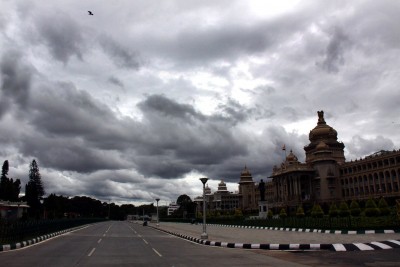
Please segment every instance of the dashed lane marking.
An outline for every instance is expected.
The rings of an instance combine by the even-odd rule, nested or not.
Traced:
[[[162,256],[156,249],[152,248],[155,253],[160,257],[162,257]]]
[[[92,256],[92,255],[96,249],[97,248],[93,248],[89,254],[88,253],[88,257]]]

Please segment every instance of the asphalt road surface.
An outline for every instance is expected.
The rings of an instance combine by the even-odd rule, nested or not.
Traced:
[[[271,251],[236,249],[204,246],[187,241],[156,230],[152,228],[126,222],[116,222],[110,221],[91,225],[83,229],[50,239],[32,246],[17,250],[0,253],[0,266],[10,267],[17,266],[40,266],[51,267],[66,266],[70,267],[75,266],[185,266],[293,266],[400,266],[400,249],[382,250],[377,251],[337,252],[324,251],[302,252]]]

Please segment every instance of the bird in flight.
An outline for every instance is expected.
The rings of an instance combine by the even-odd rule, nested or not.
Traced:
[[[88,15],[92,15],[94,14],[90,11],[88,11]]]

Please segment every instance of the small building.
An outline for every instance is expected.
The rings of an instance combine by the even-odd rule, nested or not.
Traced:
[[[4,201],[0,201],[0,218],[3,219],[17,219],[22,218],[23,214],[28,212],[26,211],[29,207],[26,202],[16,202]]]
[[[178,209],[179,209],[180,205],[179,205],[174,202],[172,202],[168,207],[167,212],[167,216],[170,216],[171,214]]]

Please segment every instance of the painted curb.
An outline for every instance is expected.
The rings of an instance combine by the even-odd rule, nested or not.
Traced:
[[[16,243],[0,245],[0,252],[9,251],[11,250],[18,249],[32,245],[57,236],[70,232],[81,229],[87,226],[88,225],[85,225],[81,226],[64,230],[49,234],[37,237],[29,240]]]
[[[213,241],[205,240],[188,236],[182,234],[169,231],[152,226],[147,226],[156,230],[164,232],[187,240],[203,245],[231,248],[252,249],[275,250],[319,250],[342,251],[355,251],[376,250],[400,248],[400,240],[373,241],[374,242],[367,243],[329,244],[261,244],[239,243],[231,243],[227,242]]]

